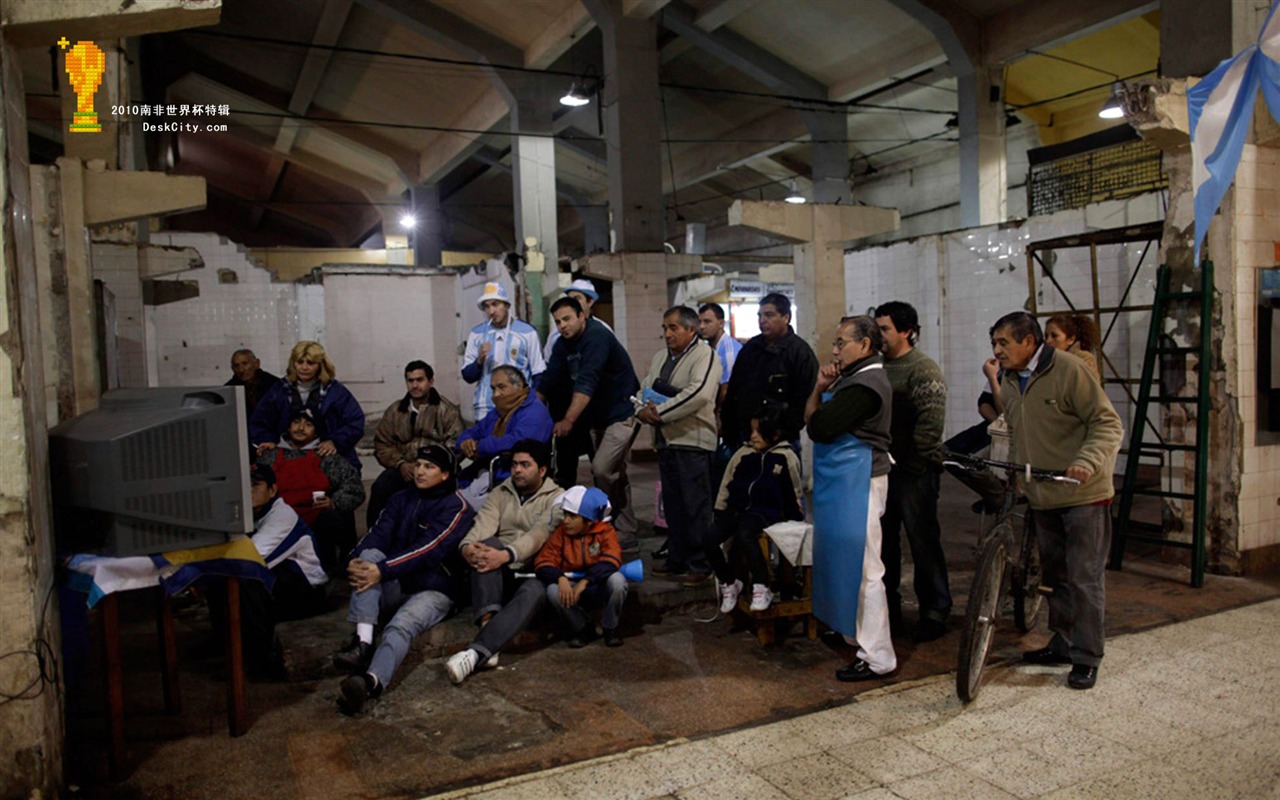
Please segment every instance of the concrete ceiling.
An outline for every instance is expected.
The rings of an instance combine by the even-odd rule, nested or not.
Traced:
[[[205,176],[218,197],[207,211],[176,224],[202,225],[249,244],[358,245],[403,203],[408,186],[423,182],[441,186],[447,247],[466,250],[511,247],[513,236],[508,106],[481,61],[577,74],[602,65],[601,36],[578,0],[224,0],[221,22],[214,28],[142,37],[140,66],[145,101],[227,103],[235,110],[229,132],[150,139],[151,168]],[[834,110],[847,116],[851,179],[913,160],[955,157],[955,132],[945,122],[957,110],[956,81],[939,42],[916,15],[943,15],[966,33],[969,50],[998,53],[1006,60],[1007,101],[1038,126],[1046,144],[1090,132],[1106,90],[1061,97],[1119,76],[1154,69],[1158,51],[1158,17],[1140,0],[718,0],[619,0],[628,15],[658,20],[664,110],[664,175],[672,237],[680,233],[679,219],[721,224],[734,197],[784,197],[793,178],[806,189],[809,166],[807,131],[790,103],[775,94],[762,80],[663,27],[661,15],[686,15],[699,30],[732,40],[739,51],[795,69],[834,102],[857,98],[890,108]],[[581,250],[581,226],[573,206],[605,204],[607,183],[595,104],[558,119],[557,167],[563,254]],[[22,51],[33,134],[51,142],[60,137],[49,50]],[[542,81],[556,95],[569,87],[568,75]]]

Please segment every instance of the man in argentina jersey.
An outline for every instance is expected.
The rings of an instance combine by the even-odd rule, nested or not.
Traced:
[[[544,371],[545,364],[537,332],[531,325],[513,317],[511,313],[511,302],[504,285],[496,281],[491,281],[486,284],[477,305],[486,315],[486,321],[474,327],[468,336],[461,375],[467,383],[477,384],[473,401],[474,420],[481,420],[493,407],[490,380],[494,367],[509,365],[519,370],[533,386],[535,378]]]

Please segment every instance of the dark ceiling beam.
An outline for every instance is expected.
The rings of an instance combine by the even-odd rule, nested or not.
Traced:
[[[333,46],[337,43],[353,5],[353,0],[325,0],[318,23],[288,104],[287,111],[294,116],[305,116],[316,94],[331,57]],[[270,200],[277,189],[287,161],[282,157],[290,152],[300,129],[297,125],[281,125],[273,148],[281,155],[272,155],[267,169],[261,177],[257,194],[259,200]],[[251,212],[250,227],[256,229],[263,215],[263,206],[258,205]]]
[[[824,100],[827,96],[826,86],[822,83],[734,31],[727,29],[708,31],[697,25],[697,15],[693,8],[682,2],[672,2],[664,11],[660,18],[662,25],[724,63],[778,92]]]
[[[991,65],[1005,64],[1027,54],[1028,50],[1048,48],[1158,9],[1160,4],[1151,0],[1090,0],[1086,3],[1075,0],[1036,0],[1036,2],[1018,4],[984,20],[982,26],[982,47],[984,60]]]

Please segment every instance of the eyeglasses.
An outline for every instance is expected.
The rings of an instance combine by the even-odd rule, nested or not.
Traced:
[[[846,345],[861,343],[862,339],[845,340],[841,338],[836,338],[833,343],[836,349],[839,350],[843,349]]]

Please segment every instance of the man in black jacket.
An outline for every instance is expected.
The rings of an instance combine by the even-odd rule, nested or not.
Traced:
[[[234,352],[231,358],[231,368],[234,376],[226,382],[224,386],[240,386],[244,388],[244,393],[246,412],[246,420],[251,416],[259,401],[274,384],[279,381],[278,377],[261,369],[261,363],[251,349],[241,349]]]
[[[761,333],[748,341],[737,356],[721,410],[722,437],[725,443],[735,449],[745,443],[750,434],[750,420],[767,406],[779,414],[784,437],[795,444],[804,425],[805,405],[818,374],[818,361],[811,347],[795,333],[791,325],[791,302],[780,293],[771,293],[761,299],[758,316]]]
[[[348,620],[356,624],[356,634],[332,659],[338,669],[354,673],[340,684],[342,711],[357,714],[368,699],[381,694],[417,636],[447,617],[462,586],[459,576],[463,567],[456,552],[475,515],[456,489],[456,464],[451,450],[439,445],[420,448],[415,466],[415,488],[393,495],[371,531],[357,545],[358,556],[350,560],[347,570],[352,592]],[[374,628],[382,610],[396,609],[376,650],[373,646]]]

